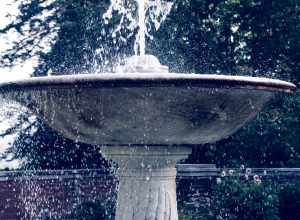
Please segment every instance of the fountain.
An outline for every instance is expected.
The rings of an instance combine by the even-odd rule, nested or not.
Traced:
[[[48,124],[66,137],[81,142],[100,145],[102,154],[109,160],[116,162],[119,167],[117,174],[119,181],[119,187],[116,216],[116,220],[142,220],[159,219],[178,220],[176,200],[176,171],[175,164],[190,154],[192,145],[215,142],[232,134],[255,116],[272,97],[275,93],[282,92],[291,93],[296,89],[295,85],[284,81],[262,78],[234,76],[169,73],[168,67],[161,65],[156,57],[144,53],[145,38],[144,30],[141,26],[138,36],[139,46],[139,55],[128,59],[126,63],[117,73],[71,75],[39,77],[0,84],[0,93],[3,98],[16,101],[28,107],[33,113],[41,115]],[[139,11],[141,25],[145,15],[143,7]]]

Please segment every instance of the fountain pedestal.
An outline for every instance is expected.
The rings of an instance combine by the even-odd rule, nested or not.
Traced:
[[[186,158],[191,152],[191,148],[182,147],[160,146],[150,147],[143,147],[123,146],[121,147],[104,147],[101,151],[106,158],[118,164],[119,168],[117,172],[117,176],[119,180],[119,185],[116,215],[116,220],[178,220],[176,194],[176,170],[175,166],[178,161]]]

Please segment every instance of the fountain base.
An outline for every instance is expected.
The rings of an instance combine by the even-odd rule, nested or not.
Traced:
[[[117,163],[120,167],[117,172],[117,176],[119,180],[119,185],[116,215],[116,220],[154,220],[158,219],[163,220],[178,220],[176,193],[176,170],[175,166],[178,161],[186,158],[191,152],[191,148],[181,147],[155,146],[147,147],[138,147],[128,146],[126,147],[104,147],[101,151],[107,159]]]

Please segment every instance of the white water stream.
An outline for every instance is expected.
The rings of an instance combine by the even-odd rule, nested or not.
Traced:
[[[152,34],[153,28],[157,31],[160,27],[162,23],[170,12],[174,3],[163,0],[131,0],[127,1],[123,0],[111,0],[111,4],[106,12],[103,16],[104,21],[108,23],[112,20],[113,16],[117,14],[120,18],[119,23],[116,28],[112,32],[112,37],[118,37],[122,40],[126,41],[128,37],[133,35],[123,36],[121,31],[125,29],[132,33],[138,28],[138,32],[136,38],[134,47],[135,55],[145,55],[146,51],[146,43],[147,37],[151,39],[153,38]]]
[[[145,40],[146,31],[145,14],[146,13],[145,8],[145,1],[147,0],[138,0],[138,19],[139,29],[136,42],[137,42],[139,49],[139,54],[140,56],[145,55],[145,48],[146,38]]]

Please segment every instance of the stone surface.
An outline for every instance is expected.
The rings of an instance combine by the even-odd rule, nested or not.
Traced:
[[[139,145],[163,145],[196,144],[214,142],[226,137],[234,132],[257,114],[274,93],[279,91],[292,92],[296,87],[292,84],[277,80],[270,80],[265,78],[186,74],[157,73],[145,74],[125,73],[127,74],[113,74],[42,77],[2,84],[0,87],[1,95],[8,99],[14,99],[29,107],[33,112],[43,115],[48,124],[68,138],[91,144],[118,145],[134,144]]]
[[[119,181],[116,216],[116,220],[178,220],[176,193],[176,170],[175,166],[178,161],[186,158],[191,153],[191,149],[186,147],[169,147],[165,146],[145,147],[124,147],[103,147],[101,151],[106,158],[115,162],[119,165],[119,168],[117,174]]]

